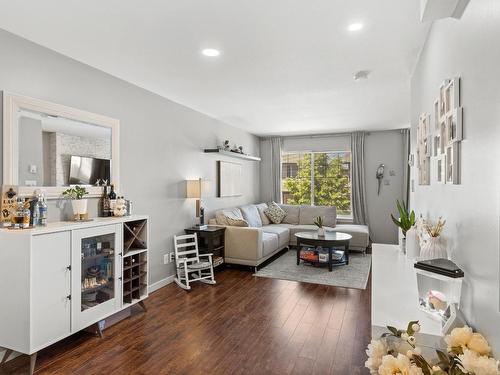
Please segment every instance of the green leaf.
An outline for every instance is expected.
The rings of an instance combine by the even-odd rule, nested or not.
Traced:
[[[407,330],[408,335],[414,335],[415,332],[414,331],[412,328],[413,324],[418,324],[419,321],[418,320],[416,321],[411,321],[408,323]]]
[[[391,326],[387,326],[387,328],[391,333],[397,337],[400,337],[401,336],[401,332],[396,328]]]
[[[415,365],[421,369],[424,375],[431,375],[431,367],[423,357],[419,355],[414,354],[412,357],[412,362],[416,364]]]
[[[448,354],[447,354],[440,350],[436,350],[436,352],[440,361],[440,363],[444,365],[447,368],[449,368],[451,363]]]

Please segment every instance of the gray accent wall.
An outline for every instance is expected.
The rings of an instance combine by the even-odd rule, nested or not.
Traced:
[[[403,158],[403,137],[400,130],[393,130],[389,131],[370,132],[365,137],[365,170],[366,192],[368,211],[368,219],[371,239],[377,243],[389,243],[394,244],[398,242],[398,232],[396,227],[390,217],[390,213],[397,215],[396,202],[397,199],[402,200],[403,194],[403,169],[405,165]],[[378,180],[376,178],[376,171],[380,164],[385,164],[385,172],[381,188],[380,195],[377,195]]]
[[[500,89],[499,85],[500,65],[500,3],[496,0],[478,0],[470,2],[461,20],[447,19],[437,21],[433,25],[411,81],[412,152],[416,153],[416,128],[421,112],[432,113],[433,103],[438,94],[438,87],[444,79],[459,75],[461,79],[461,102],[464,108],[464,139],[461,145],[461,185],[443,185],[415,186],[415,192],[411,194],[410,200],[415,211],[433,219],[442,216],[447,220],[444,235],[448,241],[448,247],[452,259],[464,269],[465,279],[463,287],[462,308],[470,324],[480,331],[491,343],[496,354],[500,355],[499,271],[499,214],[500,106]],[[417,184],[417,169],[412,167],[412,177]]]
[[[150,215],[151,243],[150,281],[154,283],[174,274],[174,266],[163,264],[163,255],[173,250],[173,235],[182,233],[183,229],[194,224],[195,201],[185,198],[185,180],[200,177],[209,180],[210,190],[204,202],[209,216],[218,208],[237,206],[256,202],[259,198],[259,163],[241,160],[243,168],[243,196],[233,198],[216,198],[216,161],[223,158],[214,155],[204,154],[201,149],[216,146],[226,139],[243,146],[247,153],[259,155],[259,142],[257,137],[90,67],[4,31],[0,30],[0,45],[2,51],[0,61],[0,89],[85,110],[119,119],[121,123],[120,132],[121,192],[133,201],[135,213]],[[49,220],[61,220],[72,210],[68,205],[60,210],[54,201],[50,203]],[[93,200],[90,212],[97,213],[97,200]]]

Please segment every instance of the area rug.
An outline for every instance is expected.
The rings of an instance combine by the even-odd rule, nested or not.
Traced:
[[[371,255],[367,254],[350,253],[349,265],[339,266],[334,267],[332,272],[329,272],[327,266],[320,267],[311,265],[306,262],[301,261],[299,266],[296,265],[296,250],[290,250],[254,274],[255,276],[295,281],[317,284],[359,289],[366,289],[368,279],[371,267]]]

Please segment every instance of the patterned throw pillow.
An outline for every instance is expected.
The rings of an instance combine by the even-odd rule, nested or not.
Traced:
[[[272,202],[268,204],[268,208],[264,211],[265,214],[270,220],[272,223],[277,224],[281,223],[286,215],[286,212],[278,206],[275,202]]]

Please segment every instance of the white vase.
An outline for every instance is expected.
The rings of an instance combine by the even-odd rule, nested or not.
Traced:
[[[420,252],[420,249],[418,237],[416,228],[413,225],[406,233],[406,256],[411,259],[415,259],[419,256]]]
[[[446,247],[442,242],[440,237],[431,237],[425,241],[421,250],[419,260],[425,260],[443,258],[447,259],[447,254]]]
[[[87,199],[75,199],[71,201],[72,205],[73,213],[75,215],[83,215],[87,213],[87,209],[88,203]]]
[[[325,230],[322,226],[321,228],[318,228],[318,236],[320,237],[324,237],[325,235]]]
[[[406,254],[406,246],[407,240],[406,242],[406,237],[402,237],[400,240],[400,249],[403,254]]]

